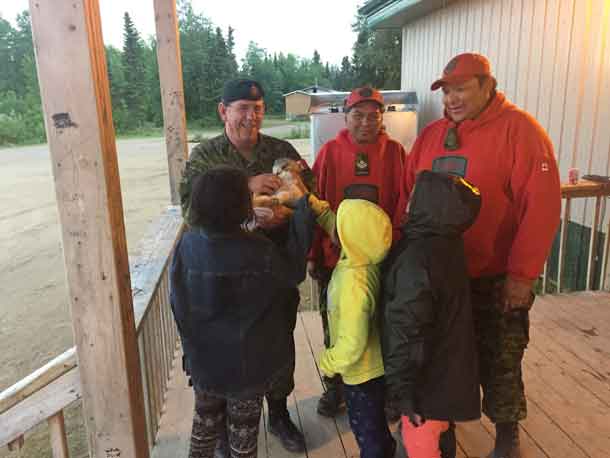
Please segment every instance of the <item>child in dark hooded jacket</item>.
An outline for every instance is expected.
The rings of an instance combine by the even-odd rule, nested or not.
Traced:
[[[263,397],[289,367],[294,367],[294,344],[292,332],[294,289],[305,277],[306,256],[311,244],[316,215],[305,195],[294,203],[294,212],[286,228],[285,244],[277,244],[259,234],[246,232],[241,226],[253,213],[247,176],[239,169],[224,166],[211,169],[196,179],[193,184],[191,215],[192,226],[183,235],[175,248],[170,275],[171,305],[182,343],[186,369],[192,381],[195,393],[195,410],[189,458],[213,458],[218,440],[227,434],[231,457],[252,458],[257,457],[257,438]]]
[[[409,458],[437,458],[455,456],[455,437],[452,424],[456,421],[468,421],[480,418],[480,398],[476,347],[469,286],[463,245],[462,234],[476,220],[481,204],[481,198],[478,190],[460,177],[423,170],[418,176],[408,210],[408,220],[403,229],[403,237],[388,260],[388,269],[384,281],[384,317],[383,328],[384,360],[388,400],[402,414],[402,435]]]

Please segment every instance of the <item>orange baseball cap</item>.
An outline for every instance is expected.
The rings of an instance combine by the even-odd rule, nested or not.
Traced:
[[[362,87],[353,90],[345,100],[344,105],[345,112],[347,111],[357,104],[368,101],[377,102],[382,108],[384,105],[384,100],[381,92],[373,88],[369,87]]]
[[[431,86],[433,92],[446,84],[454,84],[463,82],[476,76],[491,76],[491,67],[487,58],[482,55],[474,53],[463,53],[452,58],[446,66],[443,71],[442,77],[434,82]]]

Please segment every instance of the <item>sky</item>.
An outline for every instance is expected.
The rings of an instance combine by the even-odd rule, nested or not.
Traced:
[[[225,33],[229,25],[235,29],[236,53],[239,64],[251,40],[271,53],[277,52],[292,53],[302,57],[312,58],[315,48],[320,53],[322,61],[339,65],[343,56],[351,56],[353,44],[356,38],[350,27],[355,19],[357,8],[363,4],[365,0],[260,0],[256,2],[241,0],[191,0],[194,10],[205,15],[217,26],[221,27]],[[104,41],[119,48],[122,46],[122,18],[125,11],[129,13],[142,36],[154,35],[155,31],[153,5],[153,0],[99,0],[101,12]],[[0,16],[13,23],[17,14],[29,8],[28,0],[0,0]],[[64,0],[38,0],[42,1],[66,1]]]

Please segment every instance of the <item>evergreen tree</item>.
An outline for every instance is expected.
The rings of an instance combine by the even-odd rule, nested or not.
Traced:
[[[137,128],[142,126],[146,115],[146,73],[144,61],[144,45],[140,36],[128,13],[124,12],[122,65],[125,81],[122,97],[129,115],[125,121],[128,128]]]

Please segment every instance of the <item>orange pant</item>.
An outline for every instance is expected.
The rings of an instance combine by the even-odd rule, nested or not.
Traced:
[[[449,429],[449,422],[445,421],[430,420],[426,420],[422,426],[416,427],[411,423],[408,417],[402,416],[402,438],[409,458],[441,458],[441,453],[439,445],[440,435]]]

